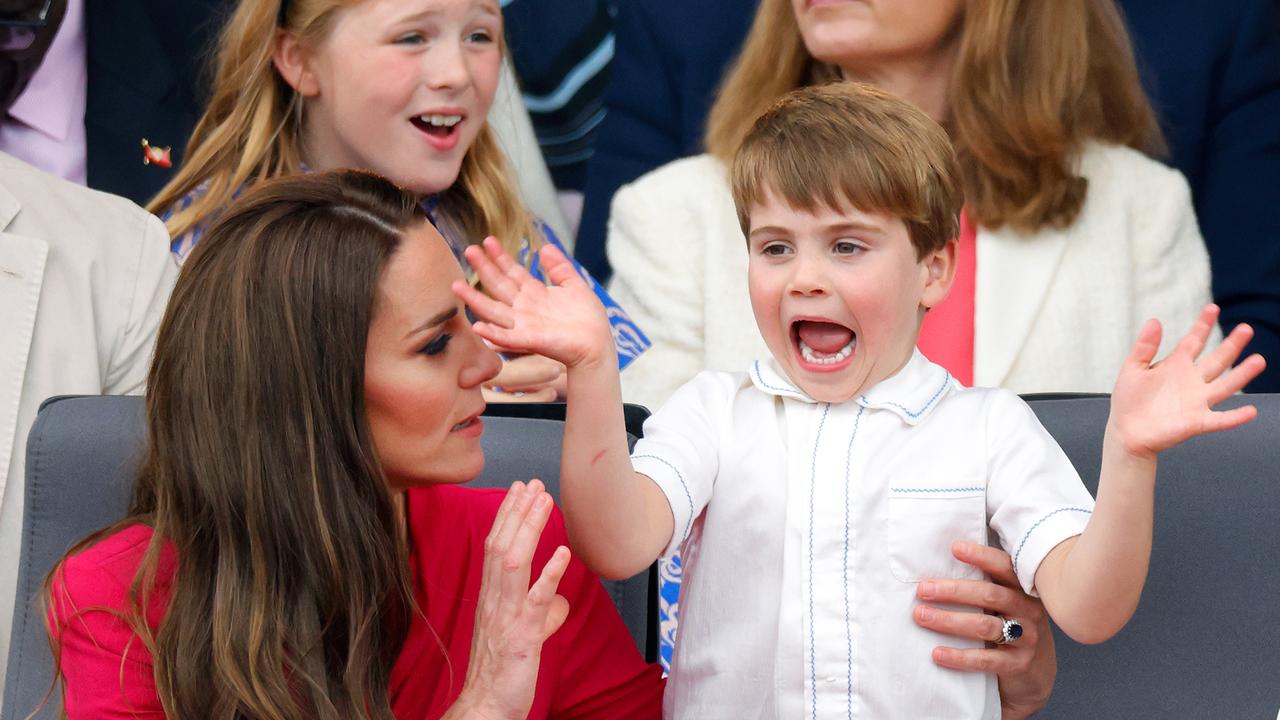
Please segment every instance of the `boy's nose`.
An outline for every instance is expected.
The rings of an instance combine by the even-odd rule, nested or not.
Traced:
[[[796,259],[789,285],[789,290],[792,294],[805,296],[826,294],[829,286],[825,270],[819,261],[802,257]]]

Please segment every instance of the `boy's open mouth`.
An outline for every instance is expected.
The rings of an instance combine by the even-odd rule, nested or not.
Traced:
[[[824,369],[833,369],[851,358],[856,345],[856,333],[849,328],[833,322],[816,320],[796,320],[791,323],[791,335],[799,356],[806,364],[820,366]]]

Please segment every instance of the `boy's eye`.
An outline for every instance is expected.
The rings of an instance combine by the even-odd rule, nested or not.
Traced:
[[[775,243],[763,246],[760,251],[763,255],[770,256],[780,256],[789,254],[790,249],[787,245],[780,243]]]
[[[837,254],[845,255],[856,253],[862,249],[861,245],[855,242],[846,240],[835,241],[833,245],[833,251]]]
[[[446,349],[447,345],[451,339],[451,335],[447,333],[443,333],[427,343],[418,351],[425,355],[432,356],[440,354]]]

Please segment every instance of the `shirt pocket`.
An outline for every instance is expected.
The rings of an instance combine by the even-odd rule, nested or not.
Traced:
[[[890,489],[887,501],[886,536],[890,571],[895,578],[903,582],[914,583],[926,579],[979,579],[983,576],[979,570],[954,558],[950,549],[955,542],[965,540],[986,545],[987,528],[985,489],[979,481],[948,486],[924,484],[918,486]]]

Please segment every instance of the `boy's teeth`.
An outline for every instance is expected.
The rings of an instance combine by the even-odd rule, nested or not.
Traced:
[[[852,352],[856,339],[852,339],[834,354],[822,354],[808,346],[802,339],[798,341],[799,346],[802,357],[808,362],[816,364],[835,364],[849,357]]]

